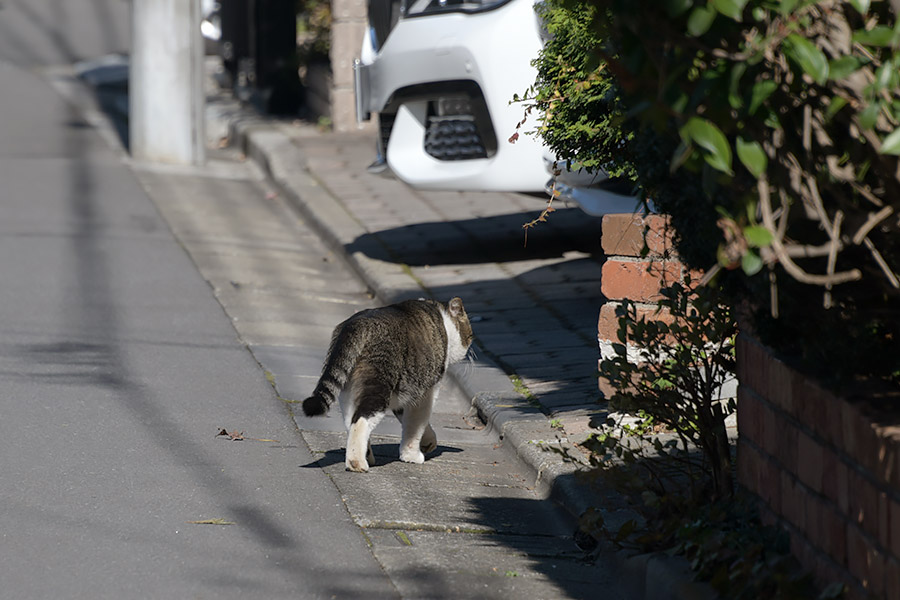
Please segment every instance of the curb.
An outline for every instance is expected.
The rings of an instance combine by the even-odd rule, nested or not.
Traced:
[[[409,275],[391,259],[389,250],[370,237],[364,252],[347,250],[344,239],[358,239],[368,232],[337,198],[318,182],[308,168],[305,156],[280,128],[278,123],[251,116],[236,116],[228,122],[228,138],[272,180],[289,202],[325,242],[329,248],[353,270],[381,301],[389,303],[409,297]],[[598,495],[576,477],[577,467],[549,449],[574,449],[550,424],[549,418],[536,406],[518,392],[505,372],[483,353],[474,369],[464,379],[450,371],[451,382],[472,399],[472,405],[487,426],[497,432],[507,451],[512,453],[534,478],[534,486],[542,494],[560,505],[576,519],[597,502]],[[695,582],[687,560],[659,553],[630,556],[626,550],[610,553],[618,570],[623,573],[622,584],[629,597],[659,600],[712,600],[718,596],[707,584]],[[623,523],[635,514],[628,509],[603,510],[607,523]],[[329,198],[325,203],[314,200],[324,195]],[[406,284],[393,286],[392,281]]]

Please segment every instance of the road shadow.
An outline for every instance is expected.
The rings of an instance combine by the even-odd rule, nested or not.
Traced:
[[[511,524],[512,528],[485,535],[484,544],[500,545],[518,555],[527,557],[530,568],[544,575],[570,598],[599,598],[620,599],[625,598],[620,588],[622,576],[618,571],[612,547],[580,530],[576,519],[567,514],[559,521],[549,517],[548,512],[558,510],[549,500],[523,498],[473,497],[468,500],[477,524],[486,527],[494,527],[498,521]],[[571,487],[572,483],[561,480],[577,478],[575,474],[560,476],[556,485]],[[601,493],[595,495],[597,509],[604,502]],[[542,528],[541,523],[550,524]],[[516,573],[506,573],[514,577]]]

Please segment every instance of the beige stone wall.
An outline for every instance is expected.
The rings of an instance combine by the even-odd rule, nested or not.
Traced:
[[[366,26],[366,0],[332,0],[332,32],[330,59],[332,72],[328,87],[329,91],[330,116],[335,132],[357,131],[362,129],[374,131],[374,122],[357,123],[355,113],[355,98],[353,86],[353,61],[358,57]]]

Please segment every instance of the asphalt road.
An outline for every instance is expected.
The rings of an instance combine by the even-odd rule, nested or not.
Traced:
[[[316,461],[297,435],[285,409],[202,278],[131,171],[74,107],[62,101],[43,74],[48,68],[126,48],[128,27],[126,2],[53,2],[3,1],[0,16],[0,328],[0,479],[0,578],[5,598],[229,597],[249,593],[255,597],[394,597],[399,595],[348,514],[338,490],[322,470],[296,468]],[[219,429],[237,427],[278,442],[230,442],[215,436]],[[235,525],[198,524],[207,520]]]
[[[387,418],[374,439],[378,466],[364,476],[343,471],[343,429],[337,411],[325,419],[303,419],[294,404],[313,388],[333,324],[374,301],[368,290],[247,161],[233,150],[214,152],[206,168],[184,169],[131,164],[92,103],[67,74],[73,62],[127,50],[128,3],[121,0],[4,0],[0,5],[0,341],[0,579],[3,598],[281,598],[558,598],[617,597],[609,567],[587,563],[572,539],[573,521],[536,492],[534,482],[471,413],[468,398],[446,385],[433,419],[441,445],[425,465],[408,465],[397,460],[397,424]],[[243,433],[243,442],[216,435],[221,430]]]

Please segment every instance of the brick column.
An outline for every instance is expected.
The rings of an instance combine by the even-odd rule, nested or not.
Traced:
[[[659,291],[661,287],[677,282],[682,282],[689,271],[676,257],[673,246],[673,232],[668,217],[660,215],[612,214],[603,217],[601,239],[601,244],[606,257],[601,276],[601,291],[605,299],[600,309],[598,324],[598,341],[602,357],[611,354],[611,345],[618,342],[616,309],[625,298],[638,304],[638,316],[644,315],[649,316],[657,312],[656,302],[661,298]],[[693,281],[698,281],[703,275],[698,272],[689,272]]]

